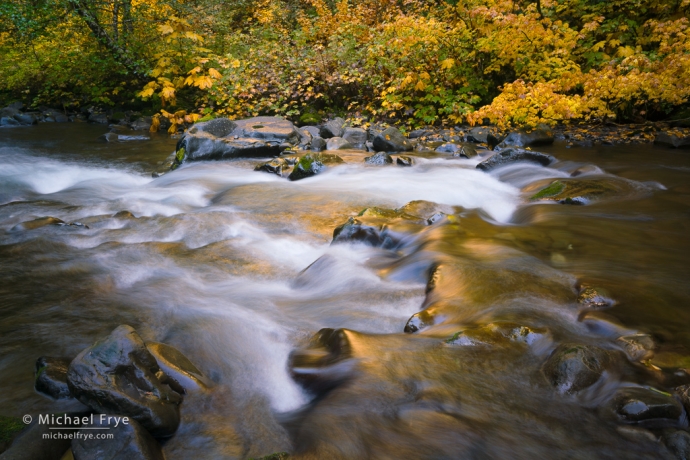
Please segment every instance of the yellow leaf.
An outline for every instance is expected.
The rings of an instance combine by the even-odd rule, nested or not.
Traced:
[[[234,68],[238,68],[240,65],[241,64],[239,60],[234,60],[232,63],[232,67]]]
[[[154,89],[150,87],[148,88],[147,88],[138,93],[138,96],[144,98],[146,98],[152,96],[154,92]]]
[[[194,86],[196,86],[200,88],[200,89],[204,89],[209,88],[213,86],[213,82],[211,78],[207,76],[200,76],[196,78],[195,77]]]
[[[426,85],[425,84],[422,80],[419,80],[415,86],[415,89],[420,91],[425,89]]]
[[[193,78],[191,75],[184,80],[184,84],[190,86],[194,84],[194,76]]]
[[[170,127],[167,132],[170,134],[175,134],[177,131],[177,127],[178,127],[176,123],[173,123]]]
[[[214,78],[218,79],[221,78],[222,75],[217,70],[213,68],[209,68],[208,72],[211,77]]]
[[[165,24],[158,26],[158,29],[161,34],[166,35],[170,34],[175,30],[168,24]]]
[[[424,71],[419,74],[419,78],[421,79],[428,80],[430,79],[430,75],[426,72]]]
[[[455,63],[454,59],[450,58],[449,58],[442,61],[441,62],[441,68],[444,69],[448,69],[452,68]]]
[[[150,132],[157,132],[160,126],[160,119],[159,115],[155,115],[152,119],[152,123],[150,128]]]
[[[201,71],[201,67],[197,66],[188,72],[188,74],[192,75],[197,73]]]

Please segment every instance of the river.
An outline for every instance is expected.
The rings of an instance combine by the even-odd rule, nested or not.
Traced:
[[[144,339],[168,343],[183,351],[215,384],[208,392],[189,395],[182,406],[182,424],[176,435],[162,444],[167,459],[250,458],[287,450],[299,458],[672,458],[659,439],[666,426],[626,424],[607,415],[607,403],[620,388],[639,387],[668,392],[690,381],[690,155],[686,152],[641,144],[568,149],[563,141],[538,149],[560,160],[550,167],[518,164],[487,173],[474,169],[478,161],[421,153],[412,168],[364,166],[356,151],[342,153],[347,163],[297,183],[251,169],[259,160],[191,163],[155,179],[150,174],[173,150],[176,142],[161,134],[148,141],[103,143],[96,140],[107,128],[83,124],[44,124],[0,131],[0,415],[12,416],[79,409],[79,402],[49,400],[33,391],[34,361],[42,355],[72,357],[123,323],[133,326]],[[642,333],[653,337],[656,355],[645,364],[628,362],[620,373],[605,374],[590,390],[573,396],[556,391],[544,377],[543,364],[558,344],[575,343],[619,350],[618,337]],[[357,244],[331,244],[333,230],[366,207],[398,208],[416,199],[454,206],[455,214],[429,226],[412,228],[394,251]],[[580,167],[585,176],[626,183],[620,194],[582,207],[528,201],[533,186],[569,176]],[[345,359],[313,369],[329,387],[310,394],[292,378],[288,362],[294,350],[304,362],[324,351],[309,340],[322,328],[344,329],[339,340],[347,342]],[[445,342],[457,332],[468,331],[463,337],[481,337],[487,324],[517,324],[538,332],[535,344],[496,340]],[[578,286],[595,286],[616,304],[605,310],[585,310],[576,302]],[[434,323],[412,335],[402,332],[410,316],[428,307]],[[81,225],[35,225],[26,223],[46,216]],[[427,293],[428,273],[440,265],[440,281]]]

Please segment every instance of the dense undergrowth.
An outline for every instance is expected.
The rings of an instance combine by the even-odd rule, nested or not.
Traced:
[[[72,109],[92,105],[158,110],[173,121],[173,126],[211,116],[241,117],[276,113],[308,124],[334,114],[348,115],[354,120],[403,119],[413,125],[493,122],[500,126],[577,121],[662,119],[687,109],[690,92],[690,0],[540,0],[535,3],[515,0],[422,1],[418,0],[229,0],[9,0],[0,4],[0,96],[6,102],[19,99],[32,106],[45,105]]]

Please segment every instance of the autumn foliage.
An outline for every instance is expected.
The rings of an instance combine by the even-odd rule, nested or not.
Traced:
[[[481,123],[487,120],[502,126],[581,121],[657,119],[687,107],[690,94],[690,0],[543,0],[536,2],[508,0],[425,1],[417,0],[239,0],[153,1],[129,0],[9,0],[0,9],[4,25],[0,29],[0,97],[19,98],[34,104],[141,106],[150,105],[173,122],[173,127],[213,116],[241,117],[276,113],[308,124],[330,114],[346,114],[356,120],[401,119],[411,125]]]

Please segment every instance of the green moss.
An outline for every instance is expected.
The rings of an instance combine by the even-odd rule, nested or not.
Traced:
[[[465,331],[460,331],[458,332],[457,332],[452,336],[445,341],[445,343],[451,344],[459,338],[459,336],[463,334],[464,332]]]
[[[388,218],[394,218],[400,216],[401,213],[396,210],[374,207],[369,207],[371,208],[366,208],[361,211],[358,216],[383,217]]]
[[[209,121],[216,118],[215,116],[211,114],[208,114],[196,121],[198,122],[196,123]]]
[[[314,158],[310,155],[309,154],[300,158],[298,165],[300,167],[305,171],[309,171],[311,168],[314,161]]]
[[[321,122],[322,120],[322,116],[315,112],[306,112],[300,116],[299,121],[302,125],[315,125]]]
[[[562,182],[557,180],[552,183],[548,186],[535,194],[529,200],[536,200],[544,198],[552,197],[562,193],[565,188],[565,184]]]
[[[19,418],[0,416],[0,444],[9,443],[19,431],[21,431],[26,425]]]
[[[121,112],[115,112],[111,117],[111,119],[116,121],[120,121],[126,118],[126,117],[125,113]]]
[[[35,379],[37,380],[42,374],[45,370],[46,370],[47,366],[43,366],[37,371]]]
[[[177,151],[175,159],[178,164],[180,164],[183,162],[185,155],[185,148],[181,148]]]

